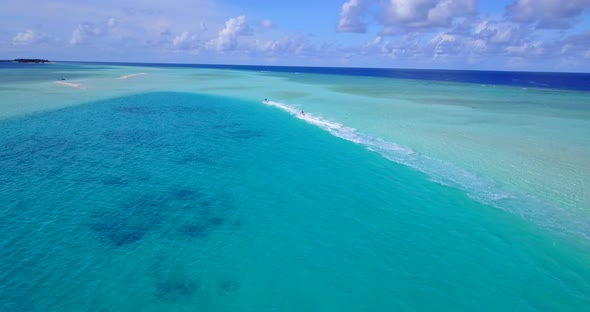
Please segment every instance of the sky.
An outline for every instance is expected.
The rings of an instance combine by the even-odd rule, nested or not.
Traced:
[[[455,69],[547,71],[590,72],[590,0],[295,0],[83,0],[0,0],[0,59],[29,58],[77,61],[271,65],[362,67]]]

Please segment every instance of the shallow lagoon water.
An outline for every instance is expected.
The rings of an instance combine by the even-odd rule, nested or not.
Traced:
[[[478,201],[462,188],[447,186],[420,170],[393,162],[380,153],[367,150],[367,144],[350,142],[357,138],[384,138],[375,126],[363,128],[330,107],[330,103],[304,100],[321,94],[311,87],[306,89],[307,96],[285,92],[286,100],[273,96],[275,105],[265,105],[258,96],[269,82],[289,81],[273,75],[225,71],[219,75],[232,76],[232,84],[202,79],[179,84],[184,78],[207,74],[212,69],[161,73],[164,69],[116,67],[102,77],[78,81],[85,89],[71,88],[46,81],[47,90],[58,90],[63,93],[38,92],[39,104],[50,103],[70,91],[74,106],[30,114],[16,114],[1,121],[0,196],[3,217],[1,242],[2,264],[0,308],[7,311],[131,311],[203,311],[316,310],[324,311],[443,310],[507,310],[583,311],[588,305],[590,267],[584,242],[579,236],[505,210]],[[114,78],[138,72],[147,74],[120,81]],[[16,94],[2,98],[17,101],[31,95]],[[412,146],[409,142],[398,142],[419,152],[425,149]],[[289,113],[304,108],[307,117]],[[232,97],[211,96],[221,90]]]

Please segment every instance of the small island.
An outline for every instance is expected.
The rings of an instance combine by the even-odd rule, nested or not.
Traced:
[[[13,62],[20,63],[48,63],[49,61],[50,60],[40,59],[14,59]]]

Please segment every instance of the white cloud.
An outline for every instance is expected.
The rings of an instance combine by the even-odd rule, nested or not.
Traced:
[[[584,33],[578,34],[567,37],[560,41],[554,43],[554,47],[552,48],[547,44],[547,49],[554,50],[555,55],[558,55],[576,58],[587,58],[587,54],[589,50],[590,44],[590,32],[586,32]]]
[[[77,25],[76,29],[72,33],[71,40],[68,42],[72,45],[79,45],[87,43],[90,38],[95,37],[101,36],[105,34],[105,29],[102,27],[89,22],[84,22]]]
[[[312,41],[312,36],[300,33],[282,34],[280,39],[254,40],[251,51],[257,52],[267,60],[287,60],[292,62],[296,59],[303,60],[320,64],[325,64],[328,54],[331,61],[339,56],[341,51],[336,48],[333,44],[325,43],[320,43]]]
[[[107,22],[107,26],[110,27],[114,27],[116,26],[118,22],[116,18],[112,17],[110,17]]]
[[[381,18],[381,22],[390,33],[392,29],[404,29],[431,30],[440,27],[448,27],[452,25],[453,21],[457,18],[471,16],[477,14],[477,4],[476,0],[388,0],[385,5],[383,14]]]
[[[262,27],[269,29],[275,27],[274,23],[273,21],[269,19],[266,19],[261,22]]]
[[[377,49],[381,47],[383,43],[383,37],[381,36],[376,36],[373,40],[365,44],[365,45],[362,50],[365,52]]]
[[[481,21],[475,26],[472,34],[473,38],[485,41],[490,48],[490,52],[501,51],[508,45],[519,45],[524,43],[531,34],[530,30],[517,24],[499,20],[489,19]]]
[[[528,42],[518,45],[513,45],[506,47],[506,53],[510,55],[528,56],[535,55],[542,55],[545,51],[545,49],[542,42]]]
[[[341,6],[340,15],[339,21],[337,27],[337,31],[342,32],[351,32],[362,33],[366,32],[366,24],[362,21],[368,7],[374,2],[371,0],[350,0]]]
[[[568,52],[569,50],[573,48],[573,45],[568,43],[568,44],[563,45],[561,49],[560,50],[560,54],[564,54]]]
[[[361,51],[362,54],[379,54],[394,59],[402,58],[409,59],[415,58],[423,53],[423,46],[420,44],[421,40],[421,34],[414,32],[403,36],[398,39],[390,41],[381,36],[377,36],[374,40],[366,44]]]
[[[297,36],[285,38],[280,40],[268,40],[264,41],[260,40],[255,41],[255,46],[256,50],[270,55],[280,55],[293,54],[297,55],[302,54],[305,48],[307,47],[305,38],[301,35],[297,35]]]
[[[511,57],[506,64],[507,67],[512,68],[523,68],[527,66],[528,64],[528,62],[526,58],[522,57]]]
[[[159,37],[164,34],[170,34],[173,22],[166,18],[160,17],[153,19],[147,19],[143,24],[144,28],[150,36],[155,37]]]
[[[24,32],[19,32],[13,37],[12,44],[16,46],[21,45],[26,45],[31,44],[38,40],[39,36],[35,31],[28,29],[30,30],[22,31]]]
[[[491,20],[484,20],[477,25],[474,30],[476,36],[492,43],[498,44],[511,42],[518,37],[516,26],[511,24],[498,22]]]
[[[569,28],[575,24],[584,13],[590,9],[590,0],[516,0],[513,4],[507,7],[507,14],[511,20],[521,23],[526,23],[535,24],[537,28],[547,28],[562,29]]]
[[[238,43],[237,38],[240,36],[251,35],[251,29],[247,21],[246,16],[242,15],[234,18],[230,18],[225,24],[225,26],[218,34],[217,38],[211,41],[210,41],[209,45],[218,51],[223,51],[236,50]]]
[[[276,26],[284,18],[279,11],[269,19],[253,19],[240,16],[244,9],[235,4],[225,6],[219,0],[176,0],[165,2],[154,0],[136,0],[116,6],[94,1],[59,0],[40,3],[34,0],[21,0],[14,2],[7,2],[5,8],[15,16],[3,23],[4,47],[17,51],[26,51],[41,43],[57,56],[73,59],[80,58],[103,60],[134,60],[138,54],[145,60],[189,61],[200,62],[257,62],[266,58],[284,64],[299,59],[302,64],[333,64],[342,58],[354,66],[370,64],[377,66],[427,67],[450,59],[458,68],[477,59],[490,68],[503,66],[512,58],[515,65],[521,57],[537,69],[566,59],[569,64],[579,64],[578,70],[588,71],[589,62],[590,32],[585,34],[573,29],[565,31],[546,30],[541,28],[569,27],[589,16],[590,0],[506,0],[506,16],[489,17],[502,12],[487,11],[478,16],[477,0],[338,0],[340,5],[332,14],[332,27],[341,32],[358,32],[366,35],[342,35],[328,37],[327,30],[293,26],[302,32],[317,32],[317,37],[307,34],[293,34],[296,29],[283,29],[291,24]],[[325,41],[332,42],[329,59],[321,44]],[[71,49],[63,49],[63,44],[72,44]],[[25,10],[34,5],[39,10]],[[199,52],[198,58],[192,52]]]
[[[196,34],[192,34],[186,31],[179,35],[174,38],[173,37],[172,43],[175,48],[182,50],[189,50],[197,48],[199,44],[199,40],[197,35]]]
[[[379,1],[375,0],[350,0],[342,5],[337,30],[341,32],[353,32],[362,33],[366,32],[367,25],[364,20],[372,5],[377,5],[377,22],[383,27],[380,33],[382,35],[397,35],[404,33],[415,31],[431,31],[439,28],[450,27],[458,19],[474,16],[477,14],[477,0],[383,0]]]
[[[457,56],[461,54],[462,47],[462,43],[457,35],[450,34],[446,33],[438,33],[426,46],[426,50],[432,49],[432,52],[431,52],[433,59],[447,58],[448,57]]]
[[[485,52],[488,48],[488,43],[487,45],[486,41],[479,39],[474,39],[469,42],[469,46],[472,52],[481,53]]]

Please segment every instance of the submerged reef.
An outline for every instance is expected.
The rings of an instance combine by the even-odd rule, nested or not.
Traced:
[[[105,220],[94,224],[90,227],[103,238],[107,240],[116,247],[120,248],[129,246],[134,244],[143,238],[150,229],[144,225],[133,225],[127,224],[126,219],[118,218],[114,220]]]
[[[195,238],[201,238],[207,236],[208,236],[211,231],[211,225],[205,222],[199,221],[192,223],[188,223],[179,227],[178,229],[179,233],[185,236],[187,236]]]
[[[195,190],[185,189],[180,189],[174,192],[174,196],[176,199],[183,200],[195,199],[195,198],[199,197],[199,192]]]
[[[179,238],[191,239],[208,237],[216,229],[227,225],[233,226],[232,222],[226,218],[231,215],[233,205],[229,199],[223,196],[214,196],[196,188],[179,187],[139,197],[109,208],[100,207],[100,211],[96,211],[93,216],[89,228],[106,244],[116,248],[133,247],[153,230],[155,236],[161,235],[165,238],[175,240]],[[107,182],[112,186],[124,186],[129,180],[109,177]]]
[[[193,278],[186,276],[182,277],[168,276],[162,280],[157,283],[156,287],[156,291],[154,295],[161,300],[175,302],[187,298],[194,296],[197,293],[201,286],[199,281]]]
[[[228,294],[236,292],[239,288],[240,287],[240,283],[236,279],[230,278],[225,278],[219,283],[218,288],[218,293],[222,295]]]
[[[158,197],[148,197],[146,198],[140,198],[127,203],[115,209],[117,210],[95,214],[95,222],[89,226],[94,232],[106,242],[117,248],[134,246],[139,241],[143,238],[155,227],[161,224],[163,221],[162,211],[165,209],[166,201]]]

